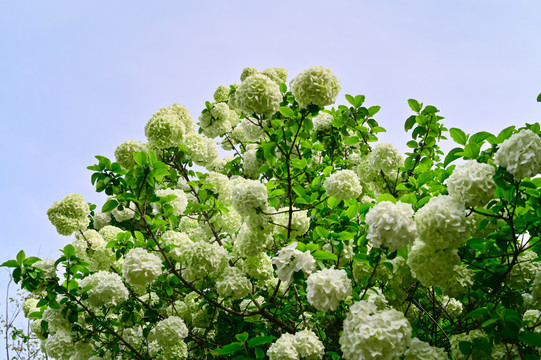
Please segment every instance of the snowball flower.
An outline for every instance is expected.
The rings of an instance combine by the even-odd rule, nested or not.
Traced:
[[[407,346],[410,342],[412,331],[410,324],[402,312],[392,309],[390,310],[378,311],[374,304],[364,301],[359,301],[352,305],[343,325],[343,332],[339,340],[344,358],[347,360],[370,359],[379,359],[384,360],[397,358],[405,352]]]
[[[274,68],[268,68],[262,71],[262,74],[268,77],[272,80],[278,84],[285,83],[287,82],[287,78],[288,74],[287,70],[284,68],[272,67]]]
[[[218,150],[216,142],[212,139],[204,136],[202,136],[196,133],[192,133],[185,137],[184,142],[186,146],[187,152],[190,156],[193,162],[195,162],[197,165],[204,166],[214,161],[214,159],[218,157]]]
[[[184,271],[187,281],[192,281],[207,277],[208,276],[217,276],[223,271],[227,264],[228,260],[228,252],[221,246],[215,243],[209,244],[211,243],[201,241],[190,244],[192,245],[185,247],[180,255],[181,261],[186,268]]]
[[[315,260],[309,252],[303,252],[296,249],[297,243],[293,242],[279,251],[276,257],[272,259],[272,263],[276,266],[276,274],[281,281],[285,283],[289,283],[293,276],[294,272],[302,271],[307,275],[311,274],[315,268]]]
[[[218,199],[223,202],[230,203],[231,199],[231,195],[232,183],[226,175],[220,173],[214,172],[209,172],[204,180],[205,184],[210,184],[214,185],[214,188],[209,189],[217,194],[218,194]]]
[[[382,171],[388,175],[390,173],[396,170],[403,165],[404,161],[402,154],[395,148],[393,144],[387,143],[380,143],[375,146],[373,150],[369,156],[369,162],[370,166],[378,172]]]
[[[324,347],[321,341],[318,337],[313,331],[309,330],[303,330],[294,334],[294,340],[293,344],[297,350],[301,358],[308,360],[317,360],[322,359],[325,353]]]
[[[114,155],[116,159],[116,162],[126,169],[132,169],[136,164],[134,157],[134,152],[139,152],[146,151],[146,147],[139,141],[135,140],[128,140],[117,146],[114,152]]]
[[[185,192],[179,189],[172,189],[168,188],[168,189],[157,190],[155,194],[159,197],[164,197],[175,194],[176,198],[166,203],[173,207],[173,213],[175,216],[179,216],[183,214],[186,209],[188,203],[188,199]]]
[[[334,311],[338,306],[340,302],[352,294],[352,290],[351,283],[344,269],[336,270],[334,266],[329,269],[323,269],[311,274],[306,281],[307,285],[307,290],[306,288],[308,302],[317,309],[325,312],[329,310]]]
[[[199,116],[200,126],[203,130],[203,134],[208,137],[211,138],[222,136],[231,130],[239,121],[239,116],[225,103],[221,102],[213,105],[210,111],[207,109],[203,110],[202,114]]]
[[[34,298],[29,298],[24,302],[23,307],[23,313],[26,318],[28,318],[29,315],[34,312],[38,312],[41,310],[35,306],[38,304],[39,300]]]
[[[453,274],[447,283],[447,286],[443,289],[442,289],[444,293],[452,297],[458,297],[463,295],[473,286],[475,273],[474,271],[463,266],[455,265],[453,268]]]
[[[321,107],[335,103],[336,97],[341,89],[340,84],[336,76],[332,74],[330,69],[320,66],[312,66],[298,74],[291,82],[290,86],[293,95],[301,107],[305,108],[309,105],[315,105]]]
[[[272,264],[272,260],[266,253],[262,252],[254,256],[248,257],[242,264],[241,268],[251,277],[257,280],[265,280],[270,278],[273,276],[274,270]]]
[[[293,239],[297,237],[305,234],[308,230],[310,226],[310,219],[307,215],[307,210],[300,211],[297,208],[293,207],[292,217],[291,222],[291,231],[290,238]],[[276,229],[276,233],[286,236],[288,235],[289,215],[289,207],[283,207],[278,210],[279,213],[275,215],[275,221],[274,221],[277,225]]]
[[[240,76],[241,83],[243,81],[250,76],[258,74],[260,74],[260,72],[255,68],[251,67],[248,67],[244,68]]]
[[[86,229],[90,222],[89,218],[90,210],[89,205],[84,201],[83,196],[76,194],[71,194],[59,201],[55,201],[47,211],[48,218],[56,228],[59,234],[67,236],[78,230],[82,230]]]
[[[258,146],[255,144],[247,144],[246,151],[242,154],[243,166],[244,173],[245,177],[253,179],[258,179],[259,177],[258,168],[264,163],[259,159],[257,158],[257,154]]]
[[[496,184],[493,178],[495,171],[494,167],[488,164],[479,163],[473,159],[463,164],[456,167],[447,182],[449,194],[457,201],[464,203],[466,207],[481,207],[487,204],[493,198],[496,187]]]
[[[45,351],[48,356],[54,359],[69,359],[74,354],[75,350],[70,333],[70,332],[63,330],[58,331],[53,335],[48,337],[45,344]]]
[[[284,333],[270,346],[266,353],[270,360],[299,360],[299,354],[294,344],[295,342],[295,336],[291,334]]]
[[[93,287],[87,291],[88,297],[87,301],[92,307],[113,306],[118,305],[128,299],[129,294],[121,278],[118,274],[105,271],[99,271],[79,281],[80,288],[84,288],[91,285]]]
[[[182,105],[174,104],[168,107],[160,109],[147,123],[145,127],[145,134],[150,144],[154,147],[161,149],[165,149],[178,146],[181,141],[187,133],[193,132],[195,128],[193,119],[190,115],[187,108]]]
[[[95,230],[99,230],[105,226],[109,225],[112,219],[112,216],[110,212],[103,213],[98,211],[95,211],[93,221],[93,226]]]
[[[333,117],[330,113],[322,112],[317,115],[317,116],[313,118],[314,131],[320,131],[325,130],[331,128],[331,122],[333,121]]]
[[[137,287],[145,287],[153,282],[162,272],[162,263],[159,257],[142,248],[133,248],[126,254],[122,270],[122,275],[130,285]]]
[[[50,279],[55,277],[56,273],[55,260],[51,259],[43,259],[34,263],[33,266],[40,269],[42,272],[43,277],[46,279]]]
[[[171,316],[161,321],[152,329],[151,338],[156,340],[161,347],[167,348],[173,346],[182,341],[188,336],[188,329],[181,317],[175,316]]]
[[[216,283],[216,288],[220,297],[229,297],[233,299],[240,299],[250,294],[252,287],[252,285],[250,281],[240,269],[236,267],[226,267],[223,273],[221,274]]]
[[[414,210],[410,204],[401,202],[393,203],[389,201],[384,201],[377,204],[369,210],[366,216],[366,223],[368,226],[368,232],[367,237],[372,245],[377,248],[384,246],[390,249],[390,251],[394,251],[408,245],[413,242],[416,236],[416,225],[413,219]]]
[[[116,221],[119,222],[127,221],[133,219],[135,215],[135,206],[129,202],[127,206],[123,205],[121,210],[120,206],[118,206],[114,209],[111,212]]]
[[[245,180],[245,181],[238,183],[232,187],[231,193],[232,195],[231,204],[235,210],[239,213],[239,215],[244,217],[249,215],[256,214],[258,210],[264,210],[267,206],[268,193],[265,185],[256,180]]]
[[[430,199],[415,215],[415,219],[419,236],[422,240],[436,249],[458,248],[467,237],[466,228],[466,213],[463,204],[456,202],[450,195],[440,195]]]
[[[413,275],[426,287],[433,286],[438,286],[444,288],[454,273],[454,265],[460,265],[461,261],[456,249],[436,249],[429,245],[421,241],[416,240],[413,245],[408,255],[407,263],[410,267]]]
[[[230,87],[222,85],[220,85],[216,90],[213,95],[214,100],[217,102],[223,102],[227,101],[231,90]]]
[[[277,111],[282,100],[282,96],[280,92],[279,85],[268,77],[261,74],[257,74],[246,77],[235,93],[236,106],[248,114],[258,114],[271,115]]]
[[[413,338],[408,349],[405,353],[405,357],[404,360],[448,360],[448,355],[444,349],[436,347],[431,346],[431,345],[416,338]]]
[[[497,165],[503,167],[518,180],[520,180],[525,177],[533,177],[541,172],[541,137],[530,130],[524,129],[499,144],[499,148],[495,154],[494,161]]]
[[[358,176],[353,171],[349,170],[341,170],[331,175],[325,180],[324,185],[327,195],[337,198],[339,200],[351,200],[356,198],[360,195],[362,191],[362,187],[360,184]]]

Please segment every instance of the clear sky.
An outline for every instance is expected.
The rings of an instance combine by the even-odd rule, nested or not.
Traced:
[[[86,166],[93,164],[93,155],[112,157],[115,146],[128,139],[145,140],[143,127],[155,111],[176,102],[187,106],[195,119],[218,85],[238,82],[243,67],[286,67],[291,78],[313,64],[330,68],[343,85],[339,103],[344,103],[344,94],[365,94],[368,104],[383,106],[376,119],[389,131],[382,139],[405,151],[404,121],[410,114],[406,99],[412,98],[439,107],[448,127],[459,127],[470,133],[485,130],[496,133],[507,126],[541,121],[541,105],[535,102],[541,88],[541,1],[462,0],[444,1],[425,0],[343,1],[144,1],[124,0],[64,1],[0,0],[0,120],[2,125],[0,195],[4,205],[0,207],[0,262],[13,258],[20,249],[41,257],[54,257],[72,238],[58,235],[46,216],[46,211],[52,203],[70,193],[81,193],[87,201],[103,205],[104,196],[94,193]],[[0,290],[5,289],[5,270],[0,270]]]

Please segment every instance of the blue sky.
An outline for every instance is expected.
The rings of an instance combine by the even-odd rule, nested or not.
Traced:
[[[89,201],[102,205],[105,198],[93,191],[87,166],[93,164],[95,154],[111,157],[116,146],[129,138],[145,141],[143,127],[154,112],[175,102],[186,105],[195,119],[218,85],[238,82],[243,67],[286,67],[292,78],[303,69],[313,65],[327,66],[338,76],[342,86],[339,103],[344,103],[344,94],[365,94],[368,104],[383,106],[377,118],[388,131],[381,139],[405,150],[403,122],[410,114],[406,99],[413,98],[439,107],[448,127],[459,127],[470,133],[485,130],[497,133],[506,126],[537,122],[541,119],[541,105],[534,100],[541,89],[541,1],[415,1],[219,1],[52,1],[0,0],[0,119],[2,125],[0,195],[5,205],[0,208],[1,242],[0,262],[13,258],[20,249],[41,257],[54,257],[72,238],[58,235],[46,217],[46,211],[52,203],[70,193],[80,193]],[[5,273],[0,272],[0,290],[5,288]]]

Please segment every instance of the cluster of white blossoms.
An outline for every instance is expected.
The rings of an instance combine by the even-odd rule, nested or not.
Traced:
[[[89,224],[90,220],[89,221],[90,210],[89,206],[84,200],[82,196],[78,194],[71,194],[60,200],[53,203],[51,207],[47,210],[47,214],[50,221],[56,228],[58,233],[62,235],[69,236],[74,232],[80,230],[85,230]]]
[[[464,308],[463,304],[461,302],[454,298],[445,295],[441,297],[440,301],[442,308],[444,312],[444,316],[450,319],[454,319],[458,317],[463,312]]]
[[[183,249],[180,256],[182,265],[184,266],[183,275],[189,281],[199,280],[208,276],[217,276],[224,270],[227,265],[228,259],[228,251],[221,246],[215,243],[200,242],[195,242]]]
[[[334,197],[339,200],[343,200],[345,201],[354,199],[358,197],[362,192],[362,187],[359,180],[358,176],[351,170],[340,170],[335,173],[330,175],[325,181],[323,185],[326,190],[327,195]]]
[[[242,154],[243,168],[245,177],[252,179],[256,179],[259,177],[258,168],[264,163],[257,158],[257,151],[258,147],[257,144],[248,144],[246,147],[246,151]]]
[[[209,172],[204,180],[205,184],[211,184],[215,187],[209,190],[215,192],[218,196],[218,200],[219,200],[225,203],[231,203],[231,197],[232,183],[226,175],[216,172]]]
[[[541,137],[530,130],[524,129],[513,135],[508,139],[501,143],[494,157],[495,164],[504,168],[515,177],[515,179],[520,180],[525,177],[533,177],[541,172]]]
[[[448,360],[448,355],[444,349],[436,347],[431,346],[431,345],[416,338],[413,338],[409,346],[404,355],[404,360]]]
[[[325,312],[329,310],[333,311],[337,308],[341,301],[352,295],[352,289],[350,280],[347,275],[346,271],[342,269],[334,269],[334,266],[328,269],[323,269],[311,274],[306,281],[307,286],[306,290],[308,302],[317,309]]]
[[[367,237],[373,247],[379,248],[383,246],[388,248],[392,251],[397,250],[411,244],[415,239],[417,233],[416,228],[416,224],[413,218],[414,211],[411,204],[401,202],[393,203],[389,201],[384,201],[377,204],[369,210],[366,216],[366,223],[368,227]]]
[[[105,213],[99,211],[95,211],[93,219],[93,226],[95,230],[99,230],[105,226],[106,226],[110,224],[112,219],[112,215],[110,211]]]
[[[456,201],[450,196],[446,195],[440,195],[430,199],[415,215],[415,219],[419,236],[422,240],[436,249],[445,249],[458,248],[466,238],[467,234],[466,229],[466,213],[463,204]]]
[[[236,299],[240,299],[250,294],[252,287],[252,285],[250,281],[243,272],[242,270],[237,267],[226,267],[219,277],[216,282],[216,286],[219,296],[225,298],[229,297],[234,300]]]
[[[124,168],[129,170],[133,168],[136,164],[134,157],[134,153],[137,152],[147,151],[146,146],[139,141],[135,140],[128,140],[118,145],[114,152],[114,155],[117,163],[119,164]]]
[[[197,165],[204,166],[213,162],[218,156],[218,150],[216,142],[212,139],[195,133],[191,133],[185,137],[184,142],[186,146],[187,152],[190,156],[193,162],[195,162]]]
[[[105,271],[99,271],[86,277],[79,281],[80,288],[84,288],[91,285],[93,287],[87,291],[88,297],[87,302],[93,307],[98,308],[104,306],[116,306],[128,299],[129,294],[121,278],[118,274]]]
[[[308,230],[310,226],[310,219],[306,210],[301,211],[293,206],[292,211],[293,209],[291,220],[291,231],[290,238],[295,239],[296,237],[304,235]],[[286,236],[288,235],[289,215],[289,207],[283,207],[278,210],[278,214],[274,215],[274,223],[277,224],[274,232]]]
[[[220,102],[212,105],[210,110],[205,109],[199,117],[199,123],[204,135],[210,138],[216,138],[224,135],[237,125],[239,118],[238,114],[233,110],[224,102]]]
[[[182,341],[188,336],[188,329],[181,317],[175,316],[171,316],[159,322],[152,330],[150,334],[151,339],[155,339],[159,345],[165,348],[173,346]]]
[[[128,283],[133,286],[138,290],[144,288],[153,282],[162,272],[162,262],[159,257],[142,248],[133,248],[126,254],[123,265],[122,274]]]
[[[224,85],[220,85],[215,91],[213,95],[214,100],[219,103],[228,101],[229,96],[231,91],[230,87]]]
[[[296,250],[297,242],[293,242],[287,246],[282,248],[272,260],[273,265],[276,267],[276,274],[281,281],[287,284],[291,282],[294,272],[303,271],[305,275],[311,274],[315,269],[315,260],[309,252],[303,252],[297,249]]]
[[[71,336],[70,332],[65,330],[59,330],[52,335],[47,338],[44,345],[45,353],[50,357],[54,359],[70,359],[74,353],[75,349]]]
[[[257,180],[245,180],[238,183],[233,186],[231,192],[231,204],[240,216],[244,217],[255,214],[259,211],[262,211],[267,208],[268,193],[265,185]]]
[[[416,239],[408,255],[407,263],[410,267],[413,275],[425,286],[434,286],[445,287],[449,280],[454,274],[455,265],[460,265],[461,261],[457,249],[433,249],[432,246]]]
[[[331,122],[333,121],[333,117],[331,114],[324,112],[320,112],[317,116],[312,119],[314,127],[313,130],[316,131],[322,131],[331,128]]]
[[[310,105],[315,105],[321,107],[335,103],[336,97],[341,89],[340,84],[336,76],[332,74],[330,69],[320,66],[311,66],[311,67],[302,71],[293,79],[291,81],[290,85],[292,94],[301,107],[305,108]]]
[[[467,293],[468,289],[472,287],[474,283],[475,272],[472,270],[460,265],[455,265],[453,268],[453,274],[449,280],[444,288],[442,289],[444,293],[452,297],[458,297],[463,295]]]
[[[318,360],[322,359],[325,353],[323,344],[314,332],[310,330],[303,330],[298,332],[294,335],[286,333],[282,334],[268,349],[267,354],[270,360],[297,360],[301,359],[312,360]]]
[[[255,114],[271,115],[277,111],[282,100],[282,95],[278,84],[265,75],[261,74],[254,74],[244,79],[234,94],[234,106],[250,115]]]
[[[496,187],[496,184],[493,178],[495,171],[494,167],[488,164],[479,163],[473,159],[465,163],[456,167],[447,182],[449,194],[458,202],[464,203],[466,207],[481,207],[487,204],[493,198]]]
[[[374,148],[370,154],[368,160],[371,167],[378,172],[381,171],[388,175],[393,171],[397,171],[399,167],[403,166],[404,158],[402,154],[397,150],[393,144],[387,143],[378,143]]]
[[[169,195],[175,195],[176,198],[166,203],[173,207],[173,213],[175,216],[179,216],[183,214],[187,208],[188,200],[186,193],[182,190],[178,189],[172,189],[168,188],[166,189],[156,190],[155,194],[159,197],[165,197]],[[159,204],[152,204],[157,206]]]
[[[126,205],[118,206],[114,209],[111,212],[111,213],[117,222],[121,222],[130,220],[134,218],[135,214],[135,205],[130,202]]]
[[[145,134],[151,146],[160,149],[165,149],[178,146],[187,134],[195,132],[195,127],[193,118],[189,114],[188,110],[185,106],[177,104],[172,104],[171,106],[161,109],[153,115],[153,116],[147,123],[145,127]]]
[[[241,263],[240,267],[252,278],[258,281],[264,281],[273,278],[274,270],[272,264],[272,260],[265,252],[261,252],[255,256],[251,256]]]
[[[51,259],[43,259],[34,263],[33,266],[41,270],[42,272],[42,276],[47,279],[55,278],[56,274],[55,260]]]
[[[343,332],[339,340],[345,360],[369,359],[380,360],[397,358],[404,353],[411,340],[412,330],[410,325],[402,312],[392,309],[388,310],[378,311],[376,305],[365,301],[360,301],[353,304],[343,324]]]
[[[35,298],[28,298],[23,304],[23,308],[22,306],[24,317],[28,318],[31,313],[35,312],[39,312],[40,310],[37,306],[39,300]]]
[[[535,261],[538,257],[537,253],[533,251],[525,251],[520,254],[519,255],[516,263],[510,271],[509,276],[510,283],[513,287],[520,288],[524,288],[531,283],[534,278],[536,273],[541,269],[541,262]]]

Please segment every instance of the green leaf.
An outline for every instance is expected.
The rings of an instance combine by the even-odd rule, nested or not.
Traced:
[[[137,164],[143,166],[147,163],[147,155],[145,152],[141,151],[142,152],[134,152],[134,159]]]
[[[423,104],[418,104],[420,103],[416,100],[414,99],[410,99],[409,98],[408,103],[410,107],[414,112],[418,113],[421,111],[422,105]]]
[[[282,83],[280,85],[280,90],[282,93],[286,93],[287,92],[287,88],[286,84]]]
[[[456,128],[452,128],[448,131],[450,131],[450,134],[454,141],[462,145],[466,145],[468,138],[468,136],[460,129]]]
[[[406,132],[411,129],[413,128],[413,127],[416,123],[416,117],[414,114],[407,119],[405,123],[404,128]]]
[[[368,113],[371,118],[373,116],[380,111],[381,107],[376,105],[377,106],[372,106],[369,108],[368,109]]]
[[[75,255],[75,249],[73,245],[71,244],[69,244],[65,246],[63,252],[67,258],[69,258],[74,255]]]
[[[348,145],[354,145],[360,142],[359,138],[356,136],[350,136],[345,140],[345,144]]]
[[[251,348],[262,345],[264,344],[273,342],[276,337],[272,336],[261,336],[259,337],[255,337],[249,340],[248,343],[248,348]]]
[[[528,345],[531,345],[537,347],[541,347],[541,335],[535,332],[528,331],[524,331],[519,334],[519,340]]]
[[[379,203],[385,201],[389,201],[395,204],[397,200],[396,199],[393,195],[386,193],[379,195],[377,201]]]
[[[353,96],[349,94],[346,94],[345,97],[350,104],[354,106],[355,106],[355,101]]]
[[[104,213],[109,212],[116,208],[118,205],[118,201],[114,199],[109,199],[103,206],[101,211]]]
[[[462,153],[463,151],[463,149],[458,147],[449,151],[449,152],[445,158],[444,163],[444,167],[446,167],[452,162],[455,160],[460,158],[462,156],[458,153]]]
[[[363,95],[356,95],[354,101],[354,107],[358,108],[363,104],[365,100],[365,96]]]
[[[537,102],[541,102],[541,92],[537,97]]]
[[[293,118],[295,115],[294,111],[291,108],[287,107],[281,107],[280,106],[279,111],[284,117]]]
[[[329,252],[321,250],[317,250],[319,251],[315,251],[312,255],[315,259],[320,260],[328,260],[337,261],[337,257],[336,254]]]
[[[375,133],[386,132],[386,128],[385,130],[384,128],[379,126],[376,126],[371,128],[372,133]]]
[[[26,256],[25,257],[25,252],[22,250],[17,254],[16,259],[19,264],[22,264]]]
[[[464,354],[467,355],[469,355],[472,351],[472,345],[470,342],[464,341],[460,341],[459,346],[460,351]]]
[[[0,267],[12,267],[16,268],[19,267],[19,263],[15,260],[9,260],[0,265]]]
[[[242,332],[244,333],[237,334],[235,335],[236,339],[240,342],[246,342],[248,340],[249,336],[248,332]]]
[[[219,355],[228,355],[233,354],[240,350],[243,348],[241,343],[235,342],[230,344],[226,345],[221,348],[215,350],[215,352]]]
[[[481,143],[486,140],[488,139],[492,139],[492,141],[496,141],[496,137],[492,134],[488,132],[482,131],[471,136],[471,137],[469,140],[470,143],[474,142],[475,143]]]

